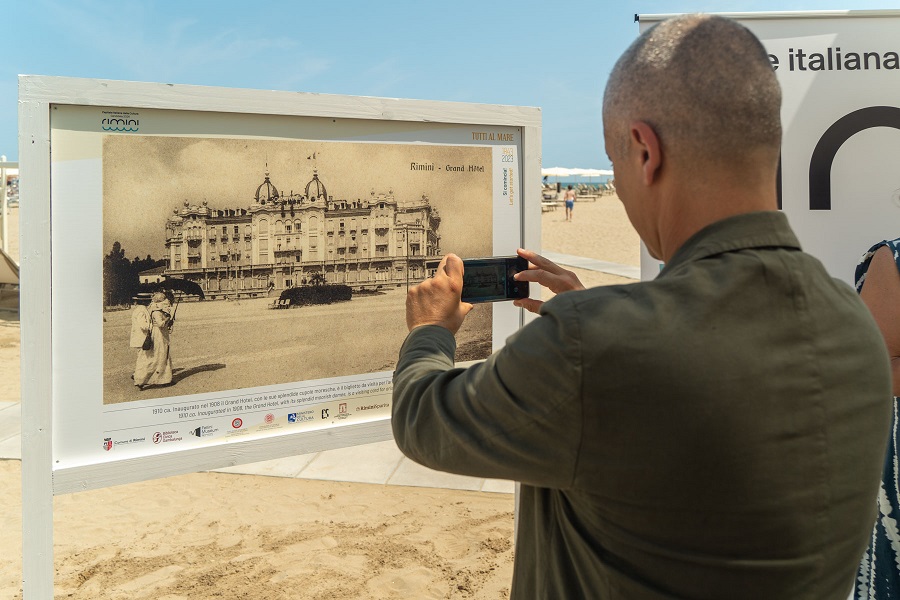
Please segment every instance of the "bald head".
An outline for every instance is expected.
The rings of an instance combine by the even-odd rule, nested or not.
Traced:
[[[644,32],[625,52],[615,65],[607,84],[603,106],[603,118],[611,155],[627,148],[630,122],[643,121],[654,129],[668,160],[687,167],[718,166],[742,168],[761,163],[772,169],[777,164],[781,140],[780,108],[781,91],[763,45],[748,29],[730,19],[706,15],[687,15],[665,21]]]

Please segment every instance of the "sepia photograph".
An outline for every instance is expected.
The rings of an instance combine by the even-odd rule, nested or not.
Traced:
[[[103,139],[103,404],[109,404],[288,383],[393,370],[405,332],[405,291],[433,274],[442,256],[450,251],[464,258],[492,255],[493,226],[492,151],[491,147],[415,144],[110,135]],[[489,357],[492,346],[491,306],[476,306],[458,336],[457,361]]]

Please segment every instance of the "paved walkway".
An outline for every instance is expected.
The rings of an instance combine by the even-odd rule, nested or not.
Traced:
[[[636,280],[640,280],[640,267],[637,267],[602,261],[594,259],[548,251],[542,251],[541,255],[558,264],[565,266],[578,268],[601,272]]]
[[[510,481],[474,478],[438,472],[419,465],[402,455],[393,440],[376,443],[285,458],[221,469],[220,472],[349,482],[443,488],[502,493],[514,493],[514,483]],[[21,415],[19,402],[0,402],[0,459],[21,459]],[[604,272],[633,279],[640,279],[640,268],[552,252],[543,252],[544,256],[562,265]]]

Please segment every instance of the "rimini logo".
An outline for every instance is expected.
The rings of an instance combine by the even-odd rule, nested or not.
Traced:
[[[116,132],[129,132],[131,133],[139,131],[139,124],[138,113],[116,112],[109,112],[103,111],[104,116],[101,121],[101,127],[103,131]]]

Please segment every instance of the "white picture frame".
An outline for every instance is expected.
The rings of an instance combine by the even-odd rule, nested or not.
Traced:
[[[65,267],[62,256],[54,256],[53,248],[66,242],[66,228],[78,226],[55,216],[67,214],[62,201],[54,207],[51,112],[62,107],[85,107],[90,110],[187,111],[224,118],[241,116],[346,120],[361,124],[383,123],[387,130],[407,129],[403,143],[436,143],[436,137],[417,137],[414,131],[472,131],[471,140],[455,138],[447,144],[485,145],[494,130],[514,131],[516,139],[506,142],[516,148],[514,181],[520,193],[515,202],[518,231],[501,231],[501,249],[507,254],[518,246],[540,250],[540,210],[541,120],[538,108],[330,95],[38,76],[19,76],[19,99],[22,243],[21,247],[22,397],[23,567],[25,599],[53,597],[52,496],[61,494],[391,439],[389,414],[366,422],[269,435],[151,454],[131,454],[115,460],[92,460],[91,455],[72,461],[57,451],[55,430],[61,428],[60,414],[71,418],[70,408],[57,405],[61,391],[54,386],[78,366],[78,344],[71,340],[71,313],[62,310],[61,289]],[[87,402],[98,403],[96,388],[80,390]],[[515,308],[515,329],[527,318]],[[494,347],[502,343],[495,326]],[[499,228],[494,226],[495,250]],[[66,305],[73,290],[67,289]],[[71,384],[65,392],[71,397]]]

